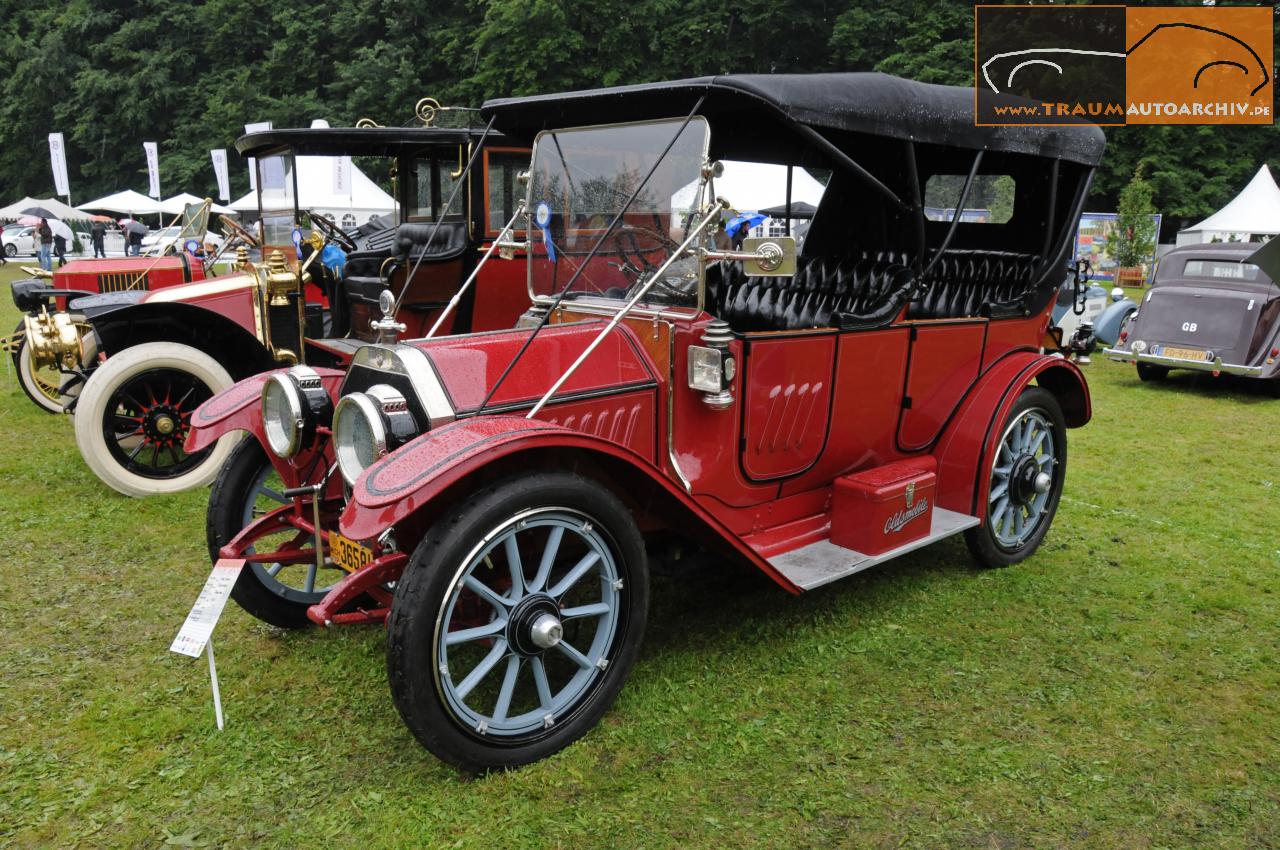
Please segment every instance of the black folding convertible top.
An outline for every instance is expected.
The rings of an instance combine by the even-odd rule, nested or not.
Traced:
[[[763,108],[785,119],[817,129],[825,128],[970,149],[986,149],[1054,158],[1094,167],[1100,160],[1105,142],[1101,129],[1086,123],[1061,126],[974,126],[975,89],[922,83],[879,73],[822,73],[818,74],[736,74],[487,101],[480,110],[484,119],[496,118],[495,126],[509,136],[528,142],[542,129],[684,116],[702,95],[706,97],[699,114],[712,116]],[[1019,98],[982,91],[982,97],[1013,105],[1030,103]]]
[[[403,151],[410,151],[431,145],[464,144],[478,140],[482,130],[428,127],[412,127],[406,128],[386,127],[344,128],[298,128],[276,129],[244,135],[235,142],[236,149],[242,156],[255,157],[280,149],[289,149],[297,155],[349,155],[394,156]],[[500,133],[492,131],[485,144],[501,144],[503,139]]]

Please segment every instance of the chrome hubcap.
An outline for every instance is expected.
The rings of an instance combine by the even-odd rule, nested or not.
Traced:
[[[1000,546],[1007,549],[1019,549],[1034,535],[1044,521],[1058,463],[1059,452],[1051,422],[1043,410],[1031,409],[1024,412],[1008,425],[999,445],[992,469],[987,521],[993,536]]]
[[[542,613],[532,625],[530,638],[533,644],[542,649],[550,649],[560,642],[563,633],[562,624],[554,615]]]

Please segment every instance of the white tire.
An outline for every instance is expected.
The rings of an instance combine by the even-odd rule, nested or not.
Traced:
[[[31,400],[40,408],[51,413],[61,413],[67,398],[59,394],[58,386],[62,378],[60,373],[48,369],[38,370],[34,367],[28,342],[24,337],[13,357],[17,376],[20,386]]]
[[[232,385],[232,377],[212,357],[192,347],[178,343],[158,342],[133,346],[109,358],[91,374],[80,395],[74,419],[77,444],[87,465],[106,485],[127,496],[160,495],[184,491],[208,484],[217,474],[242,435],[237,433],[225,435],[212,447],[192,457],[181,450],[191,412],[202,401]],[[121,430],[136,426],[136,431]]]

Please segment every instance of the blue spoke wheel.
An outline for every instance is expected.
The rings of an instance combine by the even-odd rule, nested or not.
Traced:
[[[1064,418],[1056,398],[1044,388],[1032,387],[1023,391],[1001,428],[994,455],[990,460],[987,484],[980,498],[985,498],[985,518],[982,525],[965,533],[969,548],[980,563],[987,566],[1005,566],[1026,558],[1037,549],[1053,520],[1061,494],[1066,465],[1066,431]]]
[[[445,760],[471,771],[511,767],[541,758],[571,743],[592,728],[617,695],[637,655],[647,607],[648,585],[641,539],[628,511],[612,493],[589,480],[560,473],[536,473],[487,489],[435,524],[417,548],[397,587],[388,627],[388,665],[393,695],[406,723],[424,745]]]

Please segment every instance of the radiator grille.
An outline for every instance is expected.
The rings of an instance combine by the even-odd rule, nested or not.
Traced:
[[[290,296],[291,303],[287,306],[268,306],[268,316],[272,346],[277,349],[285,348],[291,350],[296,354],[300,354],[300,333],[298,311],[298,307],[294,296]]]
[[[136,286],[132,285],[139,275],[132,272],[117,272],[115,273],[103,273],[98,275],[99,292],[106,293],[133,290],[149,290],[149,275],[144,275]]]

